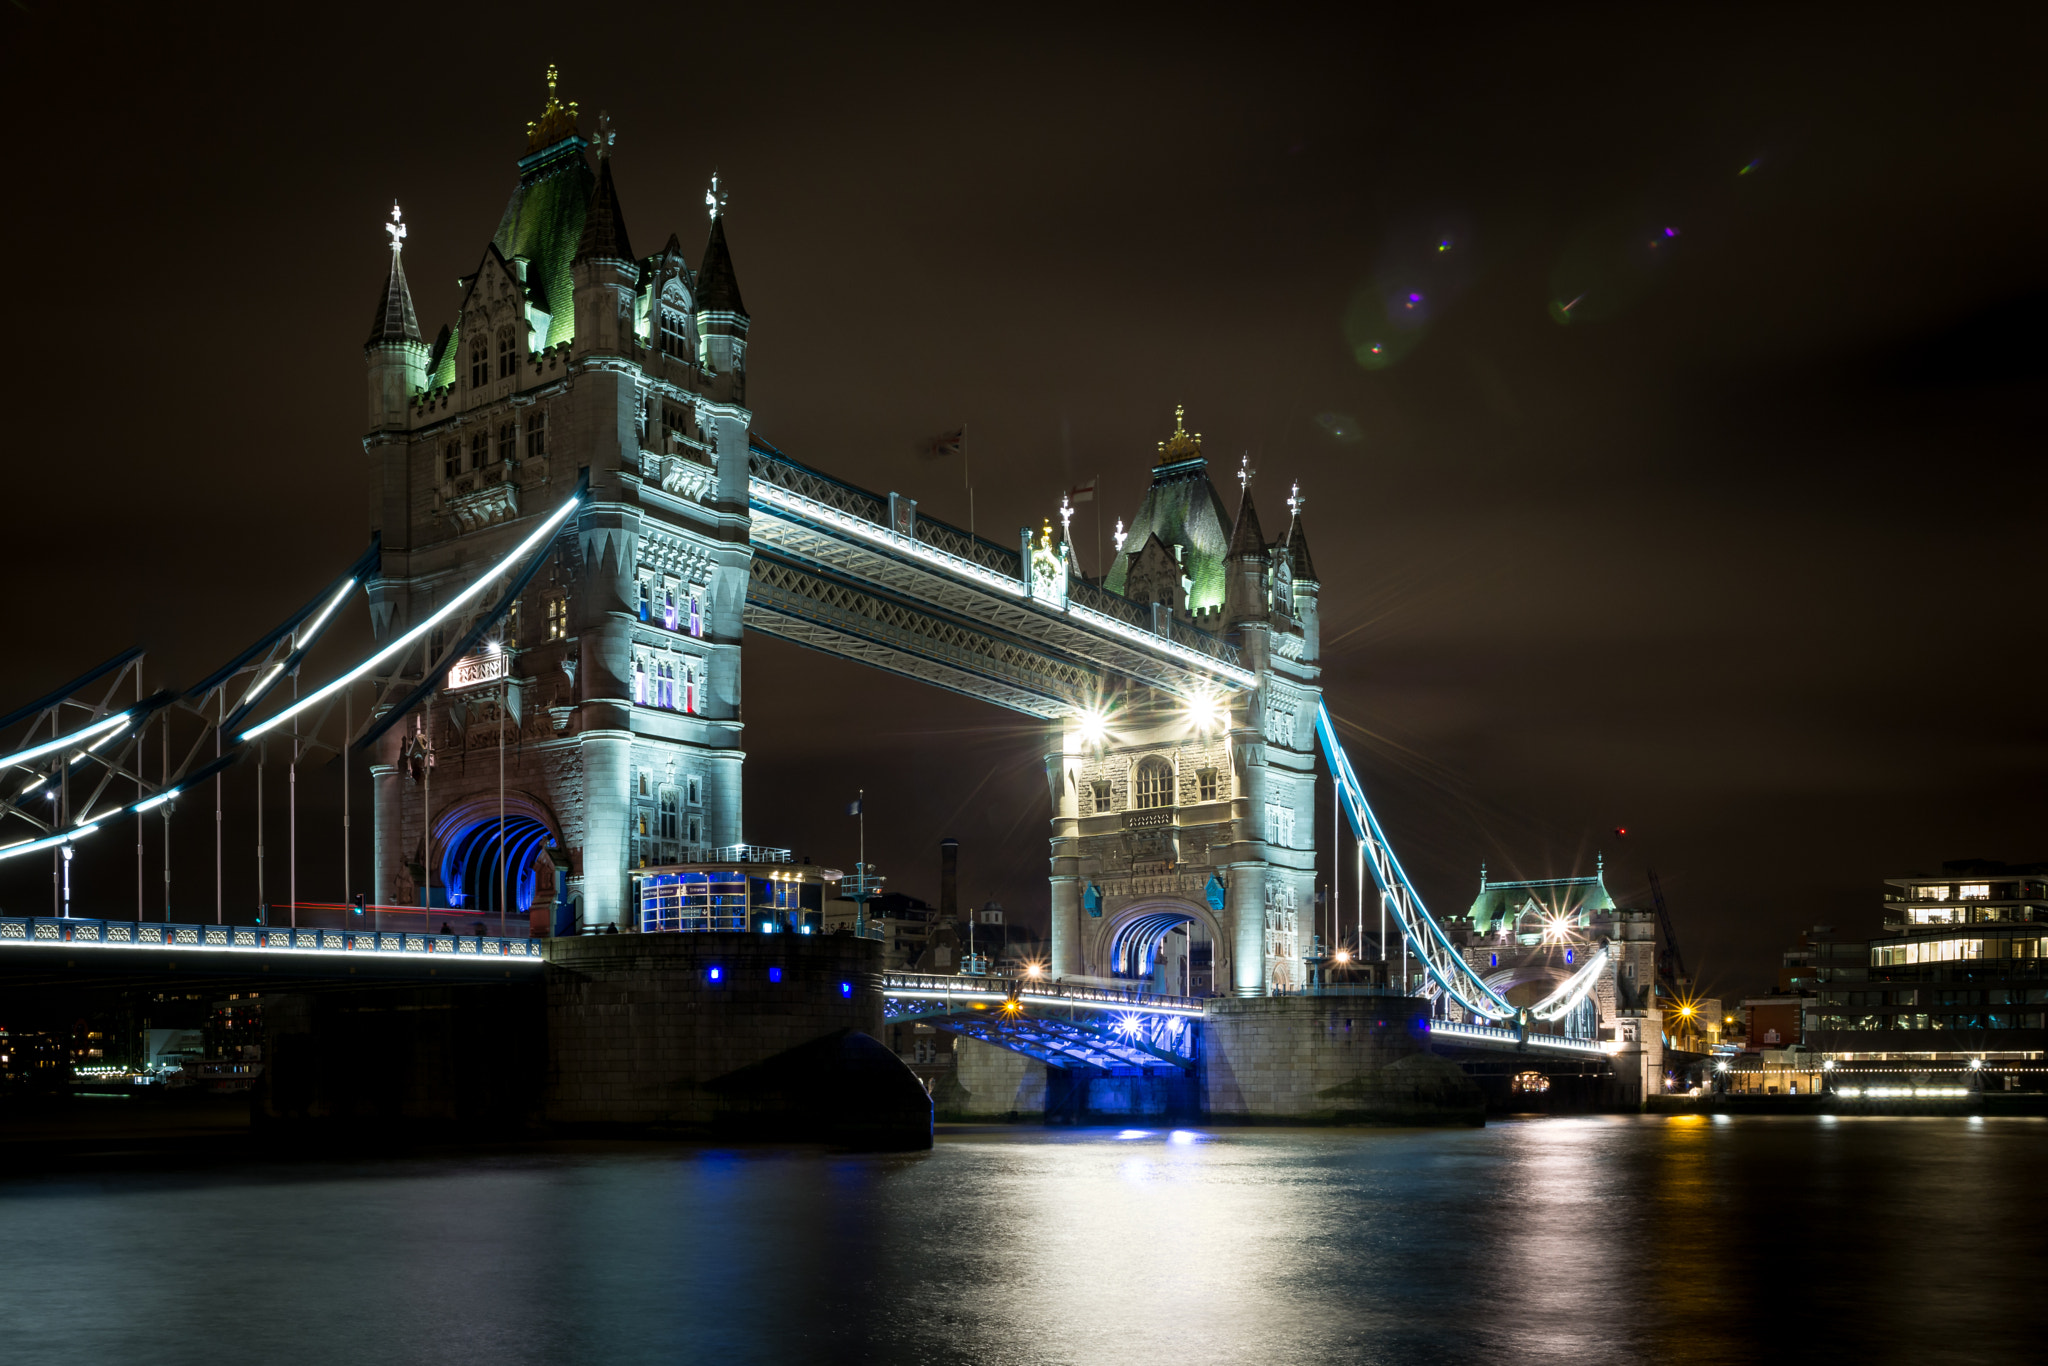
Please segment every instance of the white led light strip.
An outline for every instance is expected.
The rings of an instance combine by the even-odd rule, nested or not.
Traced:
[[[73,746],[92,736],[103,736],[103,732],[110,732],[131,724],[132,712],[124,711],[68,734],[4,757],[0,759],[0,769],[30,762],[36,759]]]
[[[511,567],[529,555],[549,538],[584,499],[573,495],[542,523],[510,553],[455,597],[413,628],[339,678],[267,720],[241,733],[236,739],[246,742],[280,725],[295,715],[324,701],[394,655],[406,649],[494,582]]]

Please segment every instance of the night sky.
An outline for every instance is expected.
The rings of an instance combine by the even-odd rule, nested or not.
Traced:
[[[730,187],[728,234],[752,321],[755,430],[799,459],[964,523],[960,468],[918,461],[916,443],[964,422],[980,531],[1005,541],[1098,473],[1104,496],[1075,523],[1084,561],[1111,520],[1132,513],[1181,402],[1231,506],[1242,451],[1269,532],[1297,478],[1323,594],[1325,688],[1388,831],[1434,908],[1462,911],[1479,878],[1590,872],[1602,852],[1617,897],[1642,904],[1656,867],[1702,985],[1732,994],[1764,984],[1801,926],[1876,933],[1881,880],[1959,858],[2044,859],[2040,513],[2046,148],[2039,14],[1608,10],[1591,17],[1379,6],[1337,27],[1291,26],[1266,8],[981,12],[955,5],[879,22],[846,9],[455,6],[333,10],[59,7],[19,0],[0,12],[15,148],[5,232],[14,344],[6,462],[14,568],[0,710],[137,641],[151,649],[151,683],[191,683],[336,574],[366,542],[362,342],[387,262],[381,225],[396,197],[412,227],[405,258],[424,331],[448,322],[509,195],[550,61],[585,118],[612,114],[621,200],[640,251],[676,232],[695,264],[713,167]],[[939,838],[962,840],[962,896],[1045,916],[1043,732],[1025,718],[754,637],[746,658],[747,838],[850,864],[852,790],[869,789],[869,849],[895,888],[935,897]],[[338,898],[338,768],[303,776],[301,897]],[[178,919],[212,914],[210,820],[193,806],[175,836]],[[253,900],[250,769],[231,777],[228,898]],[[81,896],[133,897],[133,844],[108,838],[80,860]],[[8,864],[0,906],[47,907],[47,866]],[[355,876],[369,869],[365,805]]]

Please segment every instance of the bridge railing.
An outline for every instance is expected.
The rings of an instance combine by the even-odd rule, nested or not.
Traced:
[[[143,922],[51,917],[0,917],[0,948],[21,946],[61,948],[154,949],[414,956],[452,955],[473,958],[513,958],[537,962],[542,958],[542,941],[519,938],[389,931]]]
[[[1175,1014],[1196,1019],[1204,1014],[1203,998],[1174,996],[1131,989],[1109,988],[1011,976],[973,976],[884,972],[883,981],[884,993],[975,1000],[1001,1000],[1015,993],[1021,1000],[1040,1005],[1066,1004],[1093,1009]]]
[[[1442,1021],[1430,1021],[1429,1030],[1432,1035],[1451,1040],[1464,1040],[1496,1047],[1548,1049],[1603,1057],[1607,1051],[1598,1041],[1575,1039],[1557,1035],[1532,1033],[1522,1036],[1512,1029]]]

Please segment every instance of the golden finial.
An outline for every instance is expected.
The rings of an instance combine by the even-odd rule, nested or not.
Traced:
[[[546,79],[549,95],[549,104],[554,103],[558,79],[558,68],[552,63],[547,67]]]
[[[1175,431],[1168,440],[1158,444],[1162,463],[1200,456],[1200,432],[1191,434],[1186,430],[1184,422],[1185,410],[1184,405],[1175,405]]]
[[[1176,426],[1174,436],[1179,437],[1186,435],[1183,422],[1184,416],[1184,406],[1176,404],[1175,417]]]
[[[562,103],[558,97],[559,72],[555,64],[550,64],[546,71],[547,101],[540,119],[527,125],[529,138],[528,151],[534,152],[577,133],[577,102]]]

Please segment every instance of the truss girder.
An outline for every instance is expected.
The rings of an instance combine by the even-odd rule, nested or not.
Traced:
[[[988,698],[1010,706],[1020,694],[1039,699],[1029,714],[1055,717],[1087,704],[1097,694],[1093,672],[988,631],[824,575],[805,567],[757,552],[752,561],[747,605],[941,666],[963,679],[980,679],[991,691]]]
[[[935,1028],[1018,1052],[1063,1069],[1089,1068],[1129,1075],[1181,1075],[1188,1065],[1182,1060],[1170,1059],[1138,1045],[1121,1041],[1114,1034],[1073,1022],[1039,1018],[949,1017],[931,1021]]]
[[[746,629],[777,637],[798,645],[984,701],[1043,720],[1055,720],[1071,712],[1069,704],[1052,702],[1033,692],[1000,686],[993,680],[946,666],[930,659],[861,637],[843,633],[821,624],[756,605],[750,598],[742,614]]]
[[[755,546],[794,561],[808,562],[837,575],[954,616],[969,619],[1074,662],[1092,675],[1112,673],[1186,697],[1252,686],[1253,675],[1235,665],[1186,663],[1175,654],[1194,654],[1162,639],[1157,648],[1127,641],[1076,616],[1054,611],[1001,586],[991,570],[963,576],[892,554],[804,515],[793,494],[774,488],[772,497],[755,496],[752,507],[751,538]],[[814,509],[821,516],[831,509]]]

